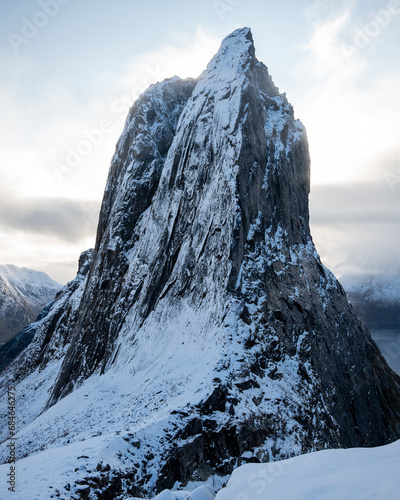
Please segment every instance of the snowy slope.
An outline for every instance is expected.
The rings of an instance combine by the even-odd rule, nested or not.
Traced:
[[[174,78],[150,87],[132,107],[112,162],[101,211],[95,250],[82,256],[77,278],[64,288],[46,317],[38,324],[33,342],[0,377],[0,417],[6,419],[6,387],[17,382],[18,420],[17,448],[21,487],[44,499],[57,487],[61,498],[71,498],[71,492],[82,488],[90,499],[153,494],[175,485],[229,475],[234,468],[249,461],[272,461],[327,447],[383,444],[400,435],[400,380],[392,374],[364,327],[353,313],[343,289],[331,273],[323,267],[313,245],[308,223],[309,159],[305,130],[285,97],[273,83],[266,67],[256,59],[250,29],[241,29],[227,37],[199,81]],[[0,458],[4,464],[8,456],[6,426],[1,431]]]
[[[361,448],[342,450],[325,450],[277,462],[262,464],[249,464],[236,468],[226,486],[222,487],[223,478],[216,481],[210,480],[208,484],[200,486],[192,483],[191,488],[179,490],[165,490],[153,498],[153,500],[221,500],[280,500],[284,499],[297,500],[395,500],[399,499],[398,480],[400,473],[400,441],[384,446],[373,448]],[[85,490],[85,486],[69,485],[69,478],[77,467],[78,475],[84,480],[87,470],[79,464],[84,460],[78,456],[83,450],[76,445],[45,451],[38,457],[34,456],[21,460],[18,465],[18,498],[26,500],[47,500],[55,496],[64,499],[79,498],[78,494]],[[117,448],[122,453],[129,453],[128,445],[122,438],[106,439],[94,438],[86,443],[88,449],[97,449],[97,454],[104,459],[100,467],[94,461],[91,465],[92,470],[97,472],[98,482],[104,475],[103,470],[111,466],[117,466],[114,452]],[[3,490],[1,499],[6,500],[16,498],[15,493]],[[8,471],[9,465],[1,465],[0,470],[1,477],[5,477]],[[140,497],[124,496],[124,500],[135,500]]]
[[[363,298],[371,302],[379,303],[389,305],[396,305],[400,307],[400,272],[393,272],[389,274],[381,274],[377,273],[371,274],[345,275],[341,277],[341,281],[347,292],[351,296]]]
[[[280,500],[284,499],[299,500],[350,500],[397,500],[399,496],[400,456],[400,441],[382,447],[367,449],[327,450],[271,464],[251,464],[240,467],[233,474],[226,487],[217,494],[216,500]]]
[[[21,268],[11,265],[0,265],[0,345],[1,345],[18,333],[21,329],[34,320],[44,306],[53,300],[57,292],[61,289],[61,285],[53,280],[44,273],[25,268]]]

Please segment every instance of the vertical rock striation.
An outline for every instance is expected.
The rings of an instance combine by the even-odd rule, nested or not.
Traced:
[[[11,367],[7,376],[17,371],[27,380],[38,370],[52,374],[47,404],[29,419],[54,445],[62,442],[50,432],[55,415],[84,391],[92,429],[110,434],[124,432],[132,457],[121,458],[121,466],[113,492],[139,493],[170,487],[175,483],[228,473],[243,460],[272,460],[327,447],[374,446],[392,441],[400,436],[400,379],[390,370],[364,326],[355,315],[340,284],[321,263],[310,236],[308,203],[310,162],[306,134],[286,98],[274,84],[265,66],[256,59],[251,31],[246,28],[230,34],[198,80],[171,79],[150,87],[132,107],[111,165],[100,216],[96,246],[84,277],[59,307],[58,320],[41,325],[32,344]],[[84,431],[74,427],[79,412],[71,408],[64,424],[69,440],[85,440]],[[26,446],[26,454],[41,448],[40,438]],[[94,383],[102,387],[102,396],[89,392]],[[112,409],[112,424],[105,418],[104,407]],[[49,345],[58,364],[50,364]],[[31,359],[30,369],[23,359]]]

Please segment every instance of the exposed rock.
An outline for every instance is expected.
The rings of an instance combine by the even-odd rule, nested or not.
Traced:
[[[150,87],[132,107],[112,162],[100,216],[96,246],[86,274],[64,290],[22,356],[5,371],[3,386],[12,378],[50,394],[44,407],[32,390],[33,405],[39,411],[30,413],[30,439],[22,428],[18,438],[21,455],[77,441],[86,465],[96,459],[94,443],[115,439],[109,447],[118,450],[111,470],[89,474],[85,481],[98,498],[110,498],[105,486],[112,483],[112,494],[148,494],[181,483],[230,473],[241,462],[275,460],[328,447],[375,446],[400,437],[400,378],[390,370],[363,324],[355,315],[340,284],[321,263],[310,236],[308,204],[310,166],[306,134],[286,98],[273,83],[266,67],[256,59],[251,30],[242,28],[227,37],[199,81],[174,78]],[[103,484],[94,478],[105,473]]]

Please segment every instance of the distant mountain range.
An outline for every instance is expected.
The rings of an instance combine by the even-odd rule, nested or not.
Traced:
[[[53,300],[57,292],[61,289],[61,285],[53,280],[46,273],[24,268],[20,268],[13,265],[0,265],[0,347],[14,337],[23,328],[36,319],[44,306]]]
[[[395,271],[391,273],[374,273],[355,275],[357,274],[348,274],[341,277],[340,281],[345,289],[352,304],[357,313],[370,329],[380,329],[387,328],[400,329],[400,273]]]

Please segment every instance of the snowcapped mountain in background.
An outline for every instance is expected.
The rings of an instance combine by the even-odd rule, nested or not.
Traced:
[[[88,260],[90,260],[92,253],[92,249],[82,253],[79,261],[77,277],[60,290],[61,285],[56,284],[59,288],[57,294],[52,296],[53,301],[48,303],[41,311],[34,322],[29,324],[21,330],[10,340],[0,347],[0,372],[14,360],[20,353],[24,349],[30,344],[39,329],[43,324],[46,319],[47,323],[51,317],[52,322],[48,328],[53,328],[58,320],[65,312],[64,307],[71,296],[76,289],[80,285],[82,280],[88,269]],[[40,356],[35,359],[39,363]]]
[[[95,249],[82,254],[77,278],[65,287],[44,318],[38,322],[32,344],[2,373],[0,411],[6,412],[7,386],[16,383],[19,417],[17,438],[20,475],[35,470],[30,482],[20,481],[21,497],[102,498],[151,495],[169,487],[229,475],[240,463],[273,461],[328,447],[372,446],[387,443],[400,436],[400,378],[391,371],[364,326],[355,315],[339,282],[322,265],[310,236],[308,203],[310,166],[306,134],[286,98],[274,84],[265,65],[257,61],[251,32],[246,27],[229,35],[199,80],[173,78],[149,87],[132,106],[112,161],[101,210]],[[7,462],[7,428],[3,429],[0,459]]]
[[[4,344],[18,333],[25,326],[34,321],[44,306],[53,300],[56,294],[62,287],[61,285],[50,278],[47,274],[29,269],[25,268],[21,268],[11,265],[0,265],[0,346]]]
[[[347,274],[341,277],[341,281],[355,309],[362,319],[372,328],[395,328],[400,329],[400,272],[395,269],[392,272],[380,273],[379,272],[366,274]]]
[[[400,273],[395,275],[385,275],[373,274],[354,276],[345,276],[341,278],[343,282],[352,294],[356,294],[361,295],[372,302],[387,304],[396,304],[400,305]]]

